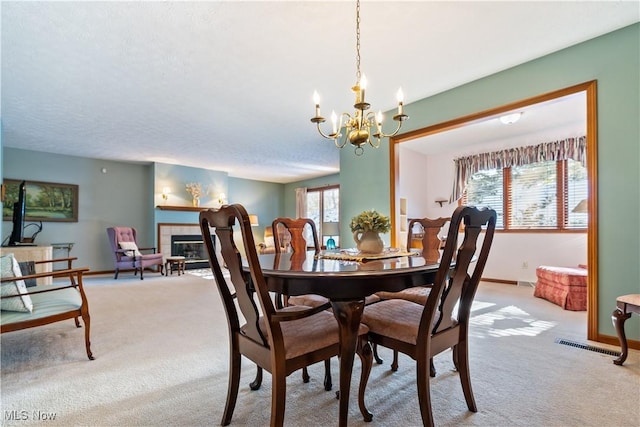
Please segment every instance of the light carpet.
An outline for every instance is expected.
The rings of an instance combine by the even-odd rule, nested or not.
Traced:
[[[85,283],[91,311],[92,350],[97,359],[89,362],[84,351],[83,333],[70,321],[1,335],[1,409],[3,426],[44,425],[42,418],[47,415],[46,425],[73,426],[218,426],[226,398],[228,355],[227,328],[223,308],[213,282],[204,271],[198,276],[192,274],[164,277],[149,274],[144,281],[124,275],[116,281],[106,277],[88,277]],[[640,352],[633,350],[624,366],[614,366],[611,356],[554,343],[559,338],[586,342],[586,313],[569,312],[532,295],[532,288],[482,282],[474,306],[470,341],[471,377],[479,412],[468,412],[457,373],[453,371],[450,350],[435,358],[438,374],[431,384],[435,423],[442,426],[640,426]],[[422,424],[417,403],[414,362],[401,355],[399,371],[390,372],[391,351],[380,349],[385,364],[373,366],[365,402],[374,415],[372,423],[364,423],[357,407],[356,393],[359,377],[359,360],[354,367],[349,422],[352,426],[417,426]],[[325,392],[322,385],[324,366],[320,363],[310,367],[311,383],[304,384],[298,371],[288,378],[285,426],[337,425],[338,403],[333,392]],[[248,386],[255,374],[255,365],[245,360],[232,426],[265,426],[269,424],[271,379],[266,373],[261,390],[251,391]],[[332,359],[334,391],[338,383],[338,363]],[[620,350],[600,343],[590,343],[599,347]]]

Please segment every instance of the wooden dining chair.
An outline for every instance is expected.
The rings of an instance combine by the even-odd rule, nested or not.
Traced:
[[[489,209],[478,209],[474,207],[460,206],[453,213],[444,250],[432,289],[424,305],[401,299],[386,300],[365,307],[362,322],[369,326],[369,341],[401,352],[416,360],[418,398],[423,424],[427,426],[434,426],[430,395],[430,358],[452,347],[454,364],[459,373],[465,400],[470,411],[478,412],[472,390],[469,371],[468,332],[471,307],[492,243],[496,221],[496,211]],[[464,222],[464,239],[458,247],[458,232]],[[484,229],[483,244],[476,255],[478,239]],[[359,395],[359,399],[364,399],[364,395]],[[364,387],[359,391],[364,394]]]
[[[339,354],[340,340],[337,319],[322,307],[291,306],[280,309],[275,308],[259,263],[248,214],[243,206],[235,204],[222,206],[219,210],[209,209],[200,213],[199,222],[217,287],[223,302],[229,329],[230,367],[227,397],[221,425],[228,425],[231,421],[238,395],[241,370],[241,356],[246,357],[258,365],[260,371],[265,370],[273,375],[270,426],[282,426],[284,421],[286,392],[286,377],[293,372],[309,365],[329,359]],[[361,387],[365,385],[371,368],[372,360],[370,348],[366,338],[368,329],[363,325],[359,325],[357,352],[362,362]],[[249,269],[249,273],[243,268],[241,256],[234,240],[234,226],[240,229]],[[230,275],[229,284],[225,278],[211,238],[212,226],[220,244],[220,252]],[[358,403],[365,420],[370,420],[371,414],[365,409],[364,400]]]
[[[415,219],[411,219],[408,225],[407,241],[406,246],[408,250],[416,250],[415,242],[420,236],[420,244],[418,249],[421,249],[422,255],[428,262],[437,263],[440,257],[441,241],[439,235],[443,226],[452,219],[449,217],[441,217],[436,219],[425,218]],[[389,292],[383,291],[375,293],[381,300],[396,299],[401,299],[414,302],[423,305],[426,303],[433,284],[424,284],[424,285],[412,287],[398,292]],[[398,351],[394,349],[391,367],[393,371],[397,371],[398,367]],[[377,345],[373,344],[373,348],[374,358],[378,364],[382,364],[383,360],[378,356]],[[432,365],[432,374],[435,375],[435,369]],[[415,232],[417,227],[420,232]]]
[[[314,221],[308,218],[298,218],[278,217],[272,223],[272,229],[276,231],[283,227],[285,232],[289,234],[290,241],[289,246],[291,252],[292,262],[296,259],[306,259],[306,251],[312,247],[316,254],[319,254],[321,249]],[[276,306],[280,308],[284,306],[302,306],[330,308],[330,303],[328,299],[320,295],[308,294],[296,296],[276,295]],[[324,384],[325,390],[330,391],[332,388],[332,383],[330,363],[330,359],[325,361],[325,375]],[[280,241],[282,234],[278,232],[274,232],[274,242],[277,253],[281,253],[283,245]],[[303,382],[307,383],[310,379],[307,368],[305,366],[302,371]],[[307,230],[311,231],[311,238],[312,242],[308,242],[304,232]]]

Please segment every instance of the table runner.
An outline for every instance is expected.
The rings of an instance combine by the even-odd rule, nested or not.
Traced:
[[[370,254],[362,253],[356,250],[344,250],[337,252],[328,252],[324,251],[319,254],[317,258],[324,259],[328,259],[363,262],[392,258],[410,256],[415,256],[420,254],[419,252],[399,250],[394,248],[390,248],[379,254]]]

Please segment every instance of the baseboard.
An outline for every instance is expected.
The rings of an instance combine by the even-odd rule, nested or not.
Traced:
[[[481,281],[496,283],[500,283],[512,285],[517,285],[518,283],[518,281],[510,280],[499,279],[491,278],[483,278],[485,277],[481,278]]]

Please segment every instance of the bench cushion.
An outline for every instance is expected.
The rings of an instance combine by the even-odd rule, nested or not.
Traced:
[[[27,320],[33,320],[47,317],[53,315],[79,310],[82,304],[82,300],[79,291],[75,288],[65,288],[54,291],[34,294],[30,296],[33,303],[33,309],[32,313],[26,312],[2,311],[0,314],[1,324],[6,324],[15,323]],[[61,286],[60,285],[40,285],[29,289],[30,293],[49,289],[55,289]]]

